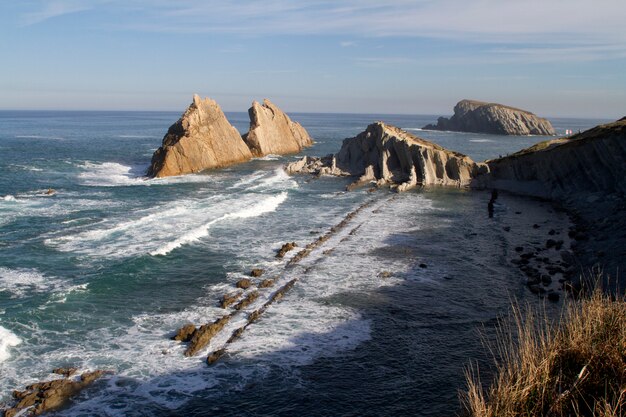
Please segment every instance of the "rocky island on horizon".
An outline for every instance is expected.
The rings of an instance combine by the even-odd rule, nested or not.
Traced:
[[[528,111],[500,104],[465,99],[458,102],[454,108],[454,114],[451,118],[439,117],[436,124],[428,124],[422,129],[429,130],[458,131],[462,132],[481,133],[518,136],[531,135],[552,136],[556,134],[554,128],[547,119],[539,117]]]

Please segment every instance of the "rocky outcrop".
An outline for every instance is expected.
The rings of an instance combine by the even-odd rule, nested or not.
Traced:
[[[287,154],[300,152],[305,147],[310,146],[314,143],[306,130],[298,123],[293,121],[281,110],[267,99],[265,99],[262,105],[255,100],[248,112],[250,119],[250,128],[248,133],[244,136],[244,140],[255,157],[272,154]]]
[[[14,391],[13,395],[16,401],[15,405],[4,412],[4,417],[25,416],[25,415],[32,416],[37,415],[62,408],[70,399],[96,380],[106,374],[111,373],[107,371],[99,370],[84,373],[77,378],[69,378],[75,372],[68,372],[67,378],[35,383],[28,386],[22,391]]]
[[[530,112],[499,104],[482,102],[473,100],[461,100],[454,108],[454,115],[450,118],[440,117],[435,125],[429,124],[423,129],[482,133],[505,135],[555,135],[554,129],[549,121]]]
[[[255,101],[249,111],[250,119],[250,131],[243,137],[228,121],[218,104],[209,98],[202,99],[195,94],[192,103],[178,121],[171,126],[163,139],[162,146],[155,151],[147,175],[151,177],[165,177],[198,172],[214,168],[220,168],[247,161],[254,156],[262,156],[270,154],[286,154],[300,152],[303,147],[312,145],[313,141],[301,125],[293,121],[276,106],[266,99],[262,106]]]
[[[622,292],[626,285],[626,279],[622,272],[626,267],[626,163],[626,117],[613,123],[601,125],[571,137],[542,142],[532,147],[503,158],[487,161],[491,172],[478,177],[471,186],[495,188],[530,196],[546,198],[557,201],[568,210],[576,222],[578,231],[571,232],[570,236],[575,240],[574,247],[576,254],[575,262],[586,275],[593,268],[601,265],[604,275],[602,284],[606,290],[616,291],[616,279]],[[560,241],[546,241],[546,247],[559,247]],[[581,286],[576,276],[575,287]]]
[[[506,157],[488,161],[490,173],[477,178],[473,185],[479,187],[497,188],[532,196],[561,200],[586,194],[600,192],[604,194],[619,193],[626,194],[626,118],[613,123],[601,125],[571,137],[545,141]]]
[[[218,168],[252,159],[252,154],[239,133],[228,121],[218,104],[209,98],[201,99],[198,95],[194,95],[193,102],[177,122],[172,125],[165,136],[161,147],[154,153],[148,175],[152,177],[163,177],[193,173],[212,168]]]
[[[404,191],[419,185],[436,185],[462,187],[469,185],[473,177],[487,167],[474,163],[470,158],[462,154],[447,150],[435,144],[415,136],[396,127],[380,122],[368,126],[366,130],[353,138],[345,139],[341,149],[337,154],[321,158],[306,157],[287,166],[285,171],[292,173],[304,172],[319,175],[338,175],[355,176],[359,178],[353,185],[372,183],[391,186],[399,191]]]

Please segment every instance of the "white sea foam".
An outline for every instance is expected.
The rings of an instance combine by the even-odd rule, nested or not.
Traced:
[[[19,345],[22,341],[19,337],[4,327],[0,326],[0,364],[10,358],[10,348]]]
[[[3,202],[4,201],[11,202],[15,202],[16,200],[16,198],[12,195],[6,195],[2,197]]]
[[[482,143],[495,142],[494,140],[490,139],[471,139],[468,141],[478,143]]]
[[[16,135],[15,138],[26,139],[41,139],[58,140],[62,140],[65,138],[56,136],[36,135]]]
[[[285,171],[282,167],[281,167],[274,170],[272,175],[265,176],[259,179],[258,183],[249,187],[248,190],[271,189],[292,189],[297,187],[298,185]]]
[[[49,277],[34,269],[11,269],[0,266],[0,293],[4,292],[11,294],[11,298],[22,298],[29,295],[37,293],[51,293],[61,291],[68,287],[68,283],[55,277]]]
[[[269,161],[279,160],[281,157],[280,155],[270,154],[264,156],[263,157],[255,158],[256,160]]]
[[[128,166],[113,162],[96,163],[86,162],[79,166],[85,170],[77,176],[83,185],[94,186],[103,186],[108,187],[121,186],[144,185],[146,179],[142,176],[133,173],[133,167]],[[138,172],[145,172],[145,167],[144,170],[139,169]]]
[[[263,214],[275,211],[277,207],[286,200],[288,196],[288,192],[284,192],[278,195],[267,197],[259,202],[249,207],[246,207],[234,212],[225,214],[217,219],[214,219],[190,231],[173,241],[166,244],[151,252],[150,255],[164,255],[181,246],[198,240],[208,235],[211,226],[219,222],[230,219],[242,219],[260,216]]]

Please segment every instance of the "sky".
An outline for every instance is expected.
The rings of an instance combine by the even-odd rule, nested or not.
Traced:
[[[392,113],[442,115],[451,114],[455,103],[465,98],[497,102],[529,110],[543,116],[615,119],[626,115],[626,4],[625,0],[162,0],[19,0],[0,3],[0,109],[75,110],[162,110],[183,111],[196,93],[216,99],[225,111],[246,111],[252,101],[268,98],[288,112]]]

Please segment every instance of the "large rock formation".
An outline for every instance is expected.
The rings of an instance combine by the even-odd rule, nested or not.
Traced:
[[[265,98],[263,106],[255,101],[249,110],[250,120],[250,130],[243,138],[239,133],[228,121],[218,104],[209,98],[201,99],[198,95],[194,95],[193,102],[177,122],[172,125],[163,139],[162,146],[155,151],[147,175],[151,177],[164,177],[197,172],[213,168],[219,168],[250,160],[254,156],[262,156],[270,154],[281,154],[296,153],[306,146],[310,146],[313,142],[304,128],[298,123],[291,121],[289,117],[276,106]]]
[[[380,122],[368,126],[366,130],[353,138],[345,139],[338,154],[322,158],[314,158],[306,157],[287,166],[286,171],[290,173],[305,172],[321,175],[343,175],[360,177],[353,185],[358,185],[372,182],[378,185],[389,185],[402,191],[421,185],[467,186],[475,175],[486,168],[475,163],[468,157],[459,153],[447,150],[435,144],[415,136],[396,127]]]
[[[549,121],[530,112],[499,104],[468,100],[461,100],[454,108],[454,114],[450,119],[443,117],[439,118],[436,125],[430,124],[423,129],[482,133],[506,135],[555,135],[554,129]]]
[[[576,260],[584,274],[588,274],[592,267],[600,266],[606,275],[603,279],[604,288],[615,292],[617,279],[619,291],[623,292],[626,287],[626,278],[623,272],[626,266],[626,182],[626,117],[619,121],[599,126],[568,138],[546,141],[506,157],[487,162],[491,173],[478,176],[471,186],[495,188],[520,194],[556,200],[570,212],[576,220],[578,232],[569,232],[575,240]]]
[[[626,194],[626,117],[617,122],[601,125],[571,137],[545,141],[506,157],[487,161],[491,172],[478,178],[474,185],[502,189],[533,196],[563,200],[571,196],[579,196],[583,193],[600,192],[604,194],[617,193]]]
[[[228,121],[218,104],[209,98],[201,99],[198,95],[194,95],[193,102],[177,122],[172,125],[165,136],[162,145],[153,155],[151,165],[148,171],[148,176],[163,177],[197,172],[211,168],[217,168],[249,160],[253,156],[239,133]]]
[[[265,99],[262,105],[254,100],[251,108],[248,111],[250,119],[250,128],[248,134],[243,137],[255,157],[271,154],[281,154],[298,153],[305,147],[310,146],[314,143],[305,129],[298,123],[293,121],[283,112],[276,106],[267,99]]]

